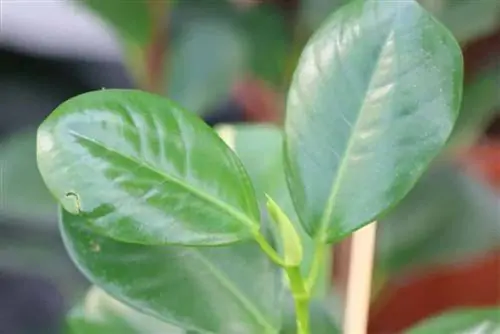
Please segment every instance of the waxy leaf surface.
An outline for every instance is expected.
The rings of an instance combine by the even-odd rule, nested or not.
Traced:
[[[95,231],[121,241],[145,244],[161,244],[210,245],[225,244],[247,238],[259,227],[259,210],[250,181],[238,158],[210,128],[194,115],[181,109],[167,100],[144,92],[128,90],[108,90],[88,93],[72,98],[57,108],[38,129],[37,148],[38,165],[45,183],[67,211],[84,216],[87,222]]]
[[[319,240],[331,242],[338,240],[375,219],[405,196],[441,149],[452,131],[461,102],[463,68],[460,48],[449,32],[414,1],[389,1],[365,0],[352,2],[335,12],[313,36],[302,54],[289,91],[285,129],[285,154],[287,178],[296,210],[307,232]]]
[[[212,247],[161,246],[141,245],[120,242],[97,234],[88,229],[84,218],[61,210],[61,228],[64,242],[71,257],[85,275],[94,283],[116,299],[144,313],[185,329],[203,333],[231,334],[238,333],[276,333],[280,326],[281,291],[279,269],[273,265],[255,242],[243,242],[228,246]]]

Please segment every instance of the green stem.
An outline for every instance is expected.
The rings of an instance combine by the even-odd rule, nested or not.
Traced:
[[[294,299],[296,315],[297,334],[309,334],[309,303],[310,297],[308,292],[299,267],[298,266],[294,266],[285,268],[287,275],[289,279],[292,295]]]
[[[285,262],[272,246],[268,242],[258,229],[254,234],[254,238],[266,255],[275,263],[284,269],[288,277],[290,283],[290,287],[295,305],[297,330],[297,334],[310,334],[309,327],[309,307],[310,295],[303,277],[299,266],[288,266]]]
[[[259,230],[258,230],[254,233],[254,237],[256,241],[264,252],[273,262],[282,267],[286,267],[285,261],[282,258],[268,242],[264,236],[263,236]]]
[[[324,259],[326,244],[320,241],[315,242],[315,247],[311,266],[309,274],[307,278],[306,286],[309,292],[313,290],[317,280],[320,270],[324,264]]]

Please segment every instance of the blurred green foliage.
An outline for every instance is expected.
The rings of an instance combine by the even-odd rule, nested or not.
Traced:
[[[14,219],[21,224],[30,224],[37,221],[36,227],[44,229],[57,229],[57,208],[55,200],[53,200],[42,180],[36,165],[36,129],[24,129],[0,142],[0,147],[2,187],[2,195],[0,210],[0,216],[4,216],[5,219]]]
[[[71,262],[60,240],[57,222],[57,208],[55,201],[46,188],[37,169],[36,160],[36,137],[34,129],[25,129],[0,143],[0,230],[0,269],[9,270],[43,277],[56,284],[65,297],[70,301],[78,297],[88,284]]]
[[[463,171],[458,167],[449,162],[437,165],[430,169],[398,206],[379,222],[377,238],[377,268],[390,275],[406,272],[416,268],[420,269],[431,265],[454,264],[470,260],[500,246],[500,200],[491,187],[482,180]]]
[[[177,36],[172,40],[171,45],[173,49],[170,55],[170,63],[166,70],[167,77],[166,90],[166,95],[188,110],[201,114],[214,107],[222,100],[226,98],[231,89],[244,74],[247,62],[247,55],[246,46],[243,42],[242,33],[228,20],[214,16],[192,21],[183,21],[183,27]]]
[[[466,43],[473,39],[486,35],[500,26],[500,2],[496,0],[420,0],[423,6],[432,12],[442,23],[446,25],[455,36],[461,43]]]
[[[124,1],[125,0],[108,0],[104,1],[98,0],[83,0],[84,4],[98,15],[102,17],[105,21],[115,29],[118,34],[131,41],[143,46],[147,45],[150,41],[152,35],[153,21],[150,16],[151,9],[147,0]]]
[[[500,58],[499,61],[487,66],[476,74],[466,85],[465,83],[461,110],[451,137],[448,143],[448,150],[452,155],[458,150],[462,150],[476,143],[481,136],[483,131],[493,119],[497,116],[500,105]]]

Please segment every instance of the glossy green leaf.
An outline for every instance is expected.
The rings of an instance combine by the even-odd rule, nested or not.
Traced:
[[[114,298],[142,312],[183,328],[198,331],[202,333],[275,333],[280,326],[280,318],[281,292],[278,268],[273,265],[255,242],[244,242],[229,246],[214,247],[148,246],[119,242],[92,232],[86,226],[85,218],[71,214],[63,210],[61,228],[65,244],[72,258],[84,274],[95,284],[103,289]]]
[[[265,124],[254,125],[250,124],[238,124],[232,125],[224,124],[216,127],[217,132],[236,153],[246,168],[256,189],[256,193],[262,208],[262,215],[265,220],[270,219],[265,208],[266,200],[265,194],[269,194],[278,204],[290,219],[299,235],[303,248],[303,259],[301,265],[302,273],[307,274],[310,270],[314,247],[313,241],[300,224],[292,203],[286,183],[283,164],[283,139],[282,130],[276,126]],[[324,295],[330,285],[331,254],[327,251],[323,267],[315,291],[319,295]],[[280,238],[276,237],[281,248]]]
[[[237,157],[210,128],[194,115],[181,109],[164,98],[143,92],[130,90],[108,90],[87,93],[71,99],[59,106],[44,122],[38,130],[38,165],[45,183],[66,210],[87,217],[86,223],[95,231],[118,240],[146,244],[161,244],[172,243],[190,245],[212,245],[229,243],[250,237],[259,227],[259,210],[249,178]]]
[[[500,201],[494,190],[478,178],[463,171],[459,167],[449,164],[435,166],[426,173],[408,195],[387,216],[382,218],[378,226],[376,267],[386,273],[397,274],[426,266],[458,263],[472,259],[496,248],[500,243]]]
[[[320,301],[314,300],[310,304],[310,330],[312,334],[339,334],[343,332],[341,330],[329,313],[327,308]],[[283,323],[283,327],[280,332],[280,334],[297,334],[295,312],[292,300],[291,300],[286,304],[285,309]]]
[[[374,0],[352,2],[335,12],[311,39],[302,54],[289,91],[285,129],[286,148],[285,153],[287,179],[297,212],[306,231],[319,240],[334,242],[374,220],[404,197],[440,151],[451,133],[460,106],[463,74],[460,48],[449,32],[414,1],[389,2]]]
[[[413,328],[405,332],[407,334],[480,334],[495,334],[500,333],[500,308],[479,308],[475,309],[462,309],[453,311],[425,320],[418,324]]]
[[[0,216],[8,220],[14,219],[20,223],[27,224],[32,224],[36,222],[36,228],[52,230],[56,230],[57,214],[57,205],[44,184],[37,168],[36,159],[36,129],[27,129],[13,135],[3,142],[0,143]]]
[[[163,334],[184,334],[183,330],[168,324],[151,316],[143,314],[109,296],[102,290],[97,287],[93,286],[88,292],[82,302],[71,310],[67,317],[68,330],[68,334]]]
[[[151,12],[147,0],[136,0],[132,1],[124,0],[82,0],[87,6],[109,24],[113,26],[120,35],[127,39],[143,45],[147,44],[150,40],[152,29],[152,21]]]
[[[208,16],[202,19],[185,20],[180,27],[181,31],[172,42],[172,53],[168,56],[170,61],[167,70],[167,96],[189,110],[201,114],[205,113],[222,100],[226,99],[230,94],[233,85],[243,74],[246,68],[246,45],[241,31],[227,19]]]

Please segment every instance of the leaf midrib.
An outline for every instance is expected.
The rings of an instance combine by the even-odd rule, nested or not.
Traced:
[[[186,250],[199,260],[218,281],[221,285],[225,287],[228,292],[234,296],[256,321],[266,329],[266,334],[274,334],[279,332],[272,324],[267,321],[265,316],[256,308],[253,305],[231,282],[230,280],[226,278],[226,275],[213,265],[210,260],[206,258],[199,248],[186,247]],[[91,270],[88,270],[76,259],[82,256],[73,254],[79,254],[79,251],[74,252],[75,246],[72,235],[71,230],[76,228],[70,223],[69,223],[64,219],[60,219],[60,222],[63,226],[63,230],[64,232],[62,236],[63,240],[71,245],[70,256],[75,259],[75,262],[80,269],[90,277],[95,277]],[[183,323],[172,318],[173,323],[181,327],[185,328]],[[120,241],[113,240],[112,238],[101,236],[101,238],[108,239],[114,242],[121,243]],[[63,218],[63,214],[59,217]]]
[[[253,304],[242,294],[239,291],[226,277],[221,271],[212,265],[210,260],[206,259],[204,255],[197,249],[193,249],[193,254],[207,268],[232,295],[234,295],[256,320],[260,324],[268,331],[265,333],[277,333],[278,331],[273,325],[268,322],[263,314],[253,306]]]
[[[176,177],[168,175],[148,164],[144,162],[141,162],[135,158],[108,147],[96,140],[72,130],[68,132],[76,137],[77,137],[84,141],[87,141],[97,146],[110,153],[115,154],[139,166],[147,169],[162,178],[167,182],[173,183],[189,192],[200,199],[217,207],[222,211],[226,213],[250,228],[252,231],[254,227],[258,228],[259,224],[247,216],[233,209],[232,207],[216,198],[185,183],[180,179]]]
[[[347,165],[346,161],[353,147],[355,142],[353,134],[355,134],[363,115],[362,112],[367,102],[367,94],[372,84],[374,76],[380,64],[381,57],[390,37],[394,35],[394,31],[391,27],[387,33],[387,35],[384,39],[384,43],[381,46],[372,70],[372,74],[369,82],[366,86],[363,96],[364,96],[363,100],[359,108],[358,115],[351,129],[349,138],[345,149],[341,157],[339,167],[333,179],[330,195],[327,201],[327,205],[321,218],[319,232],[317,236],[318,240],[322,241],[326,241],[327,237],[327,227],[331,219],[331,218],[335,204],[335,200],[340,190],[340,185],[342,182],[343,175]]]

